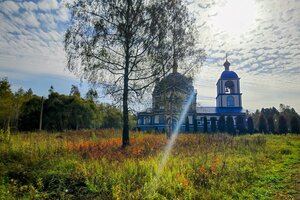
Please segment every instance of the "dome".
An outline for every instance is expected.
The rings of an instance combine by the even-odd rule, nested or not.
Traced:
[[[192,79],[185,76],[177,72],[173,73],[168,74],[168,75],[157,83],[155,87],[153,92],[154,94],[158,94],[167,90],[170,88],[174,88],[174,87],[181,90],[189,92],[194,90],[192,82]]]
[[[233,71],[223,71],[220,78],[223,79],[238,79],[238,75]]]

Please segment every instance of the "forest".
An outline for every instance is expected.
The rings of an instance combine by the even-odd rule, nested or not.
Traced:
[[[0,129],[5,130],[9,128],[12,132],[23,131],[28,131],[45,130],[50,132],[57,131],[88,129],[113,128],[122,128],[122,112],[117,106],[97,102],[98,95],[96,90],[90,89],[82,98],[77,86],[73,85],[71,87],[69,95],[59,94],[51,85],[50,87],[48,97],[44,98],[33,93],[31,89],[25,91],[21,88],[14,92],[12,91],[11,86],[7,78],[2,78],[0,82]],[[135,124],[134,115],[130,113],[130,127],[134,128]]]

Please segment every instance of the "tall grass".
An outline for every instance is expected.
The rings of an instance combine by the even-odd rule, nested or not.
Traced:
[[[9,142],[0,142],[0,199],[139,199],[277,199],[295,199],[300,192],[295,189],[300,185],[295,177],[299,177],[300,171],[300,136],[292,135],[283,136],[271,135],[250,135],[235,137],[222,134],[209,135],[199,134],[180,134],[172,150],[170,157],[161,174],[157,176],[159,163],[165,146],[168,142],[164,135],[146,134],[138,132],[132,133],[131,146],[125,149],[121,148],[121,131],[112,129],[99,131],[87,131],[60,133],[35,133],[11,135]]]

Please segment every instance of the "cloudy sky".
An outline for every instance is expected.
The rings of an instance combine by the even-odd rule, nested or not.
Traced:
[[[243,95],[243,105],[245,109],[253,110],[263,107],[278,107],[280,103],[291,105],[300,113],[300,0],[187,0],[190,9],[197,20],[199,45],[206,50],[207,58],[201,70],[197,75],[194,83],[198,93],[198,102],[204,106],[215,106],[216,83],[222,71],[226,52],[231,64],[231,70],[235,71],[241,79],[241,88]],[[35,93],[46,96],[50,85],[53,85],[56,91],[68,94],[72,83],[79,86],[83,94],[86,92],[88,86],[84,83],[80,86],[80,81],[73,75],[65,69],[66,62],[63,47],[64,32],[68,26],[69,15],[63,1],[52,0],[14,1],[0,0],[0,77],[8,77],[14,89],[21,87],[25,89],[32,88]]]

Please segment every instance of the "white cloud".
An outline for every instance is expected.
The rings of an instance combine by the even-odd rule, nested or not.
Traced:
[[[22,7],[23,5],[23,8],[29,11],[32,11],[37,9],[38,8],[37,4],[36,4],[31,1],[25,1],[27,2],[23,2]]]
[[[40,25],[39,21],[37,20],[35,15],[31,12],[25,12],[22,17],[24,21],[23,21],[25,26],[29,26],[31,27],[38,28]]]
[[[0,10],[8,15],[15,13],[17,13],[17,12],[19,9],[19,5],[12,1],[3,1],[5,2],[1,2],[0,5]]]
[[[44,10],[52,10],[57,9],[59,5],[57,1],[55,0],[41,0],[38,4],[39,9]]]

